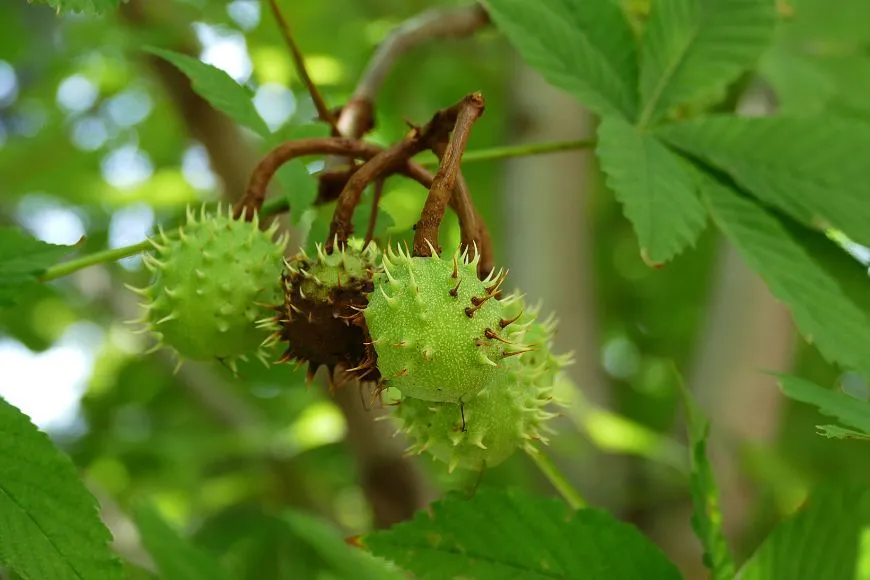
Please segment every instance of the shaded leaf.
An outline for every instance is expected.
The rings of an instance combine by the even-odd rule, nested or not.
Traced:
[[[722,529],[722,514],[718,490],[711,464],[706,454],[710,425],[709,420],[701,414],[684,383],[681,379],[680,384],[686,410],[689,444],[691,448],[690,459],[690,487],[694,508],[691,520],[692,528],[702,544],[704,565],[710,570],[712,580],[733,580],[736,568]]]
[[[418,512],[413,520],[366,536],[363,541],[375,554],[392,560],[424,580],[445,580],[459,577],[480,580],[513,578],[536,579],[635,580],[639,578],[680,579],[679,572],[663,553],[634,527],[617,520],[606,512],[594,509],[572,510],[561,501],[536,497],[522,493],[479,490],[471,500],[456,494],[430,505],[430,512]]]
[[[572,94],[591,110],[599,115],[612,114],[634,119],[637,107],[637,56],[634,36],[621,8],[611,0],[590,0],[582,2],[571,0],[540,0],[534,3],[523,0],[484,0],[484,4],[494,23],[505,34],[524,60],[540,72],[549,83]]]
[[[775,25],[774,1],[770,0],[657,0],[652,3],[650,18],[645,28],[641,56],[640,91],[642,106],[640,125],[646,125],[658,120],[675,106],[690,103],[721,91],[744,71],[752,67],[772,41]]]
[[[813,491],[800,510],[779,524],[750,558],[737,575],[737,580],[853,580],[858,577],[858,562],[870,556],[870,548],[866,539],[866,529],[870,524],[870,486],[839,484],[820,487]]]
[[[123,566],[110,549],[111,534],[100,520],[96,501],[83,484],[70,459],[55,448],[47,436],[35,427],[25,415],[0,397],[0,528],[0,563],[27,579],[76,580],[123,580]]]
[[[660,264],[672,258],[688,246],[692,245],[706,225],[706,212],[696,193],[696,185],[682,160],[652,135],[642,132],[623,120],[613,117],[604,117],[598,129],[599,142],[596,150],[603,170],[607,176],[607,183],[623,206],[625,215],[632,223],[637,234],[643,257],[648,263]]]
[[[212,105],[216,109],[226,114],[234,120],[266,138],[272,133],[254,106],[250,92],[234,80],[224,71],[190,56],[169,50],[148,46],[145,50],[166,60],[175,66],[191,80],[193,90]]]
[[[108,10],[117,8],[120,0],[29,0],[29,2],[44,3],[57,10],[58,14],[67,13],[80,13],[92,15],[99,15]]]
[[[870,182],[866,178],[866,169],[870,164],[870,126],[825,116],[745,118],[724,115],[707,117],[687,122],[663,126],[656,132],[670,143],[726,172],[751,193],[763,201],[779,208],[807,225],[840,229],[854,241],[870,246],[870,202]]]
[[[817,427],[819,435],[829,438],[842,439],[854,439],[870,441],[870,435],[853,430],[844,428],[837,425],[821,425]]]
[[[820,413],[834,417],[850,427],[857,429],[870,436],[870,403],[853,398],[842,392],[825,388],[803,379],[791,376],[780,376],[780,388],[787,397],[818,407]]]
[[[405,576],[386,563],[367,553],[351,547],[329,526],[315,518],[297,512],[285,514],[284,519],[294,534],[305,542],[329,564],[332,570],[332,577],[348,580],[401,580]]]
[[[135,510],[134,519],[144,546],[155,562],[163,580],[229,580],[230,576],[224,571],[216,557],[190,543],[187,539],[183,538],[164,521],[155,508],[149,505],[141,505]]]
[[[870,375],[870,320],[829,273],[793,238],[783,222],[751,199],[709,176],[704,176],[701,182],[713,219],[750,267],[764,279],[773,295],[787,305],[799,330],[806,337],[814,343],[825,358]]]

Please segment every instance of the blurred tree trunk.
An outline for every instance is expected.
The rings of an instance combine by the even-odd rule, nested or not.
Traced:
[[[593,240],[590,197],[596,186],[593,167],[594,158],[591,149],[510,160],[505,163],[501,208],[504,216],[505,254],[500,261],[511,270],[509,287],[518,286],[526,295],[528,304],[543,300],[542,316],[554,311],[560,320],[555,345],[557,351],[574,351],[576,364],[569,368],[571,376],[589,401],[607,408],[610,398],[606,381],[600,368],[591,244]],[[593,133],[593,118],[574,98],[546,83],[540,75],[517,60],[512,83],[515,88],[512,118],[508,120],[514,144],[585,138]],[[569,462],[554,458],[594,504],[618,509],[622,501],[621,457],[602,457],[597,450],[589,449],[579,461],[575,455]],[[560,432],[577,431],[571,422],[566,420],[557,425]]]

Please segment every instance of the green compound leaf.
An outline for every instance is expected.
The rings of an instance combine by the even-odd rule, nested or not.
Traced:
[[[867,531],[870,526],[870,487],[863,485],[838,484],[821,487],[812,492],[801,509],[778,525],[736,576],[736,580],[853,580],[866,577],[870,555],[870,536]]]
[[[636,42],[625,15],[614,0],[539,0],[532,2],[525,0],[484,0],[484,4],[497,27],[503,32],[525,61],[540,72],[549,83],[570,93],[595,113],[617,115],[633,120],[637,107],[637,65]]]
[[[47,4],[56,10],[58,14],[71,13],[80,13],[92,15],[100,15],[108,10],[117,8],[121,0],[27,0],[31,3],[43,3]]]
[[[639,125],[645,126],[658,120],[675,106],[692,103],[720,92],[743,72],[754,65],[772,41],[775,27],[774,0],[655,0],[651,5],[650,19],[645,28],[641,58],[640,91],[643,107]]]
[[[110,548],[112,535],[99,518],[97,502],[81,482],[79,475],[69,458],[56,449],[46,435],[37,429],[25,414],[0,398],[0,512],[0,564],[12,570],[27,580],[124,580],[123,567]]]
[[[191,80],[193,90],[218,110],[226,114],[234,120],[264,137],[268,137],[272,133],[253,105],[252,96],[246,88],[240,85],[224,71],[190,56],[172,51],[148,46],[145,50],[166,60],[175,66]]]
[[[800,378],[791,376],[780,376],[780,387],[784,395],[795,400],[812,405],[817,407],[822,414],[834,417],[849,427],[857,429],[862,433],[856,433],[851,430],[836,426],[819,426],[820,431],[827,437],[844,438],[865,438],[870,437],[870,403],[849,396],[844,393],[834,390],[825,388]]]
[[[27,291],[27,286],[35,283],[38,276],[75,248],[71,246],[49,244],[36,239],[17,228],[0,228],[0,307],[13,305],[16,301],[15,297]]]
[[[655,132],[671,144],[727,173],[740,185],[764,202],[779,208],[804,224],[820,228],[830,227],[840,230],[855,242],[870,246],[870,183],[865,176],[870,163],[870,126],[822,115],[815,117],[777,117],[749,118],[721,115],[661,127]]]
[[[162,580],[230,580],[230,576],[224,571],[215,556],[191,544],[166,523],[156,510],[151,505],[140,505],[135,512],[134,519],[144,546],[155,562],[161,574]]]
[[[788,307],[798,328],[818,349],[826,359],[859,371],[866,376],[870,376],[870,319],[838,282],[790,233],[787,223],[766,210],[752,199],[742,195],[731,187],[704,174],[701,184],[714,221],[732,243],[749,266],[764,279],[773,295]]]
[[[636,580],[643,577],[664,580],[681,578],[679,572],[663,553],[634,527],[619,521],[603,511],[592,509],[572,510],[560,501],[520,493],[479,490],[471,500],[455,494],[430,506],[431,513],[419,512],[414,519],[365,537],[363,543],[375,554],[392,560],[422,580],[445,580],[457,578],[480,580],[502,580],[509,578],[528,580],[578,579],[591,580]]]
[[[644,260],[653,265],[662,264],[693,244],[706,225],[706,212],[696,193],[696,185],[683,161],[651,134],[642,132],[625,121],[615,117],[605,117],[599,125],[597,154],[603,170],[607,176],[607,183],[623,206],[625,215],[632,223],[637,234]]]
[[[690,461],[690,485],[694,508],[691,520],[692,527],[703,547],[703,562],[710,571],[712,580],[733,580],[736,568],[722,529],[722,515],[718,491],[711,465],[706,453],[710,425],[709,420],[702,416],[681,379],[680,383],[685,402],[689,442],[691,448]]]

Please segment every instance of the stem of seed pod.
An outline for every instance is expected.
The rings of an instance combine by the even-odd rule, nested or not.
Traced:
[[[579,510],[588,506],[587,502],[582,496],[570,483],[548,456],[541,449],[536,449],[533,451],[527,451],[527,455],[533,460],[542,473],[550,482],[572,509]]]
[[[354,172],[339,195],[327,238],[324,247],[327,252],[331,254],[337,239],[339,247],[343,247],[353,232],[352,219],[354,210],[358,206],[362,193],[367,185],[373,181],[392,172],[408,163],[410,158],[428,148],[448,135],[456,124],[458,116],[465,106],[466,98],[450,107],[438,111],[424,127],[414,127],[404,139],[379,153]]]
[[[414,256],[427,256],[431,255],[430,244],[440,253],[438,236],[440,225],[449,202],[452,196],[460,169],[462,155],[466,147],[472,126],[483,113],[485,108],[485,99],[481,93],[477,92],[465,97],[459,104],[459,110],[450,139],[441,161],[441,165],[436,175],[418,222],[414,238],[413,251]]]

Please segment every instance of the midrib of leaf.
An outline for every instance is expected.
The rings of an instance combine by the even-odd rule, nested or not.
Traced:
[[[677,59],[675,59],[673,64],[667,67],[659,82],[656,86],[649,101],[642,112],[640,119],[638,123],[640,127],[644,127],[648,125],[650,119],[654,112],[662,94],[670,81],[685,62],[685,58],[694,44],[698,37],[703,19],[703,7],[699,7],[699,16],[687,42],[686,42]]]
[[[55,551],[73,572],[78,579],[87,580],[72,564],[68,562],[58,547],[37,521],[33,517],[31,513],[22,506],[8,490],[0,482],[0,492],[12,502],[34,525],[41,533]]]

